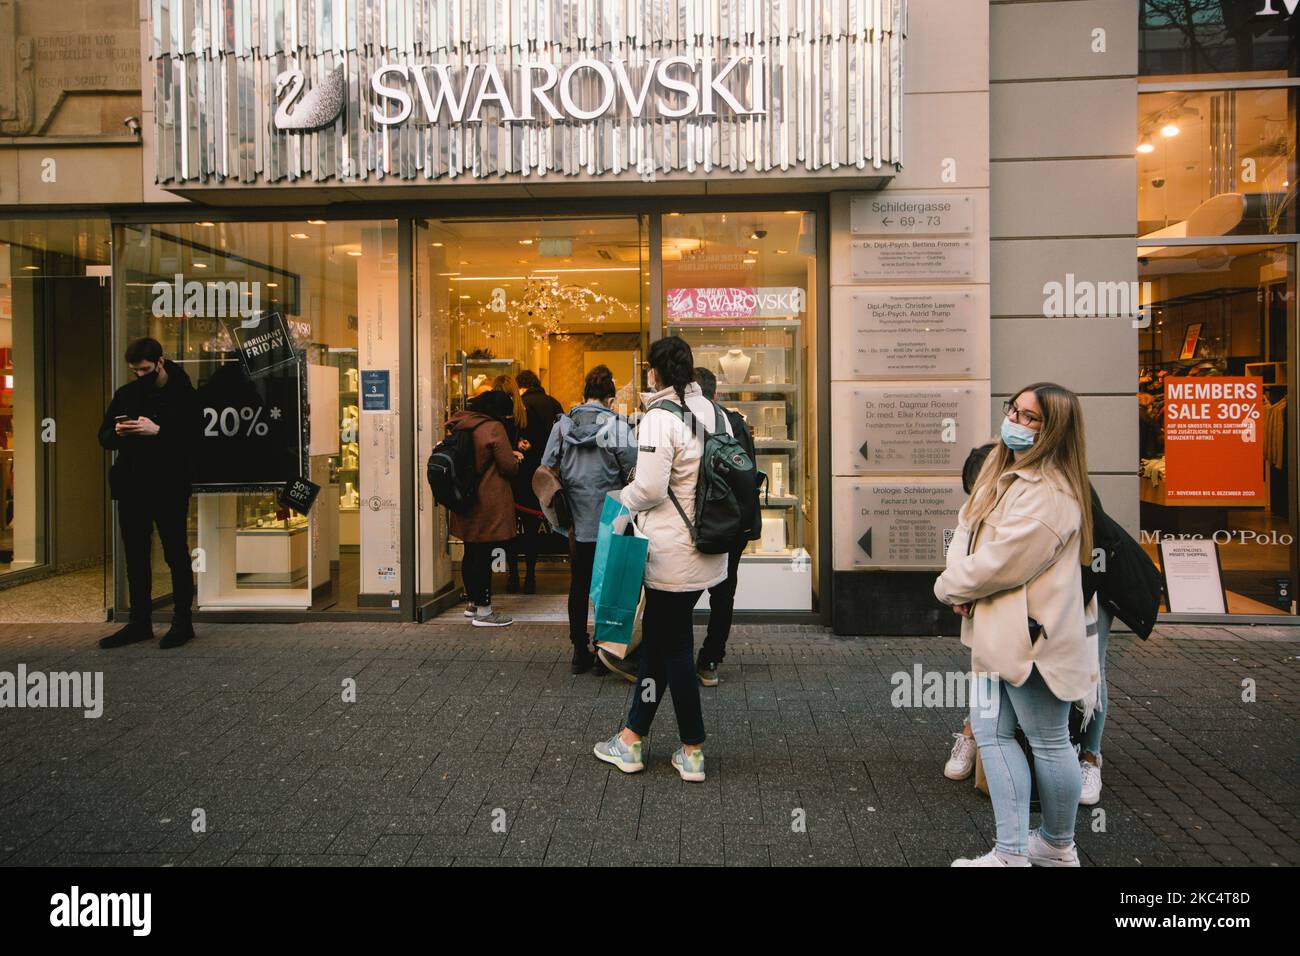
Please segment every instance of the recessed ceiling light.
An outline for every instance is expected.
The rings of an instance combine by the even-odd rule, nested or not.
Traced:
[[[461,299],[469,299],[470,295],[466,294],[462,294],[458,297]]]
[[[307,234],[303,233],[290,233],[290,238],[296,239],[300,239],[300,240],[309,238]]]
[[[532,245],[534,241],[533,239],[522,239],[518,241],[520,245]]]
[[[1153,152],[1155,148],[1154,145],[1148,142],[1144,142],[1138,145],[1137,150],[1138,153],[1149,153]]]
[[[306,222],[312,225],[323,225],[327,224],[326,220],[320,219],[311,219]]]
[[[23,270],[28,271],[36,271],[40,268],[36,265],[27,265],[22,267]]]
[[[201,262],[194,262],[193,265],[194,268],[205,269],[209,266],[205,263]]]
[[[759,250],[755,249],[747,249],[746,252],[749,255],[755,255],[755,256],[759,254]]]
[[[756,260],[753,258],[746,258],[742,260],[744,264],[755,264]]]
[[[782,255],[788,254],[788,250],[784,249],[777,249],[775,254]]]
[[[460,260],[459,263],[461,265],[467,265],[470,263],[466,260]]]
[[[272,282],[265,283],[266,287],[271,288],[277,288],[279,283]]]
[[[203,222],[198,222],[194,225],[201,227],[213,227],[215,223],[208,221],[201,221]]]
[[[1169,124],[1161,128],[1161,133],[1164,137],[1169,138],[1175,137],[1179,134],[1180,130],[1178,126],[1173,124]]]
[[[796,210],[789,210],[784,212],[787,215],[801,215],[803,212]]]
[[[670,217],[680,217],[682,214],[679,212],[671,212],[667,214]]]
[[[440,248],[444,246],[444,243],[440,242],[432,242],[431,246],[436,248]]]
[[[359,257],[362,255],[361,251],[347,250],[347,255],[354,257]]]

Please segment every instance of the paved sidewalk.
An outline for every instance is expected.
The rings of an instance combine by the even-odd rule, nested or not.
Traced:
[[[891,707],[892,673],[963,669],[969,660],[955,639],[841,639],[814,627],[736,627],[719,688],[704,689],[708,781],[684,785],[667,763],[676,740],[671,701],[660,710],[644,773],[627,777],[591,756],[591,746],[620,726],[632,686],[612,677],[570,676],[564,628],[538,623],[485,632],[448,617],[433,624],[205,625],[194,643],[166,653],[149,644],[102,653],[93,644],[109,625],[0,625],[0,671],[104,671],[104,713],[96,720],[69,709],[0,709],[0,864],[352,865],[673,864],[744,865],[941,865],[991,846],[993,817],[987,797],[940,774],[961,710]],[[1111,639],[1102,818],[1084,808],[1077,835],[1085,865],[1300,864],[1299,628],[1167,627],[1145,644],[1121,633]],[[356,681],[356,703],[341,700],[347,678]],[[1242,702],[1245,679],[1255,681],[1256,701]]]

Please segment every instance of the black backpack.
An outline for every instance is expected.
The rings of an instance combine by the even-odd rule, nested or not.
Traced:
[[[695,522],[693,526],[670,488],[669,496],[689,530],[696,548],[704,554],[726,554],[751,533],[756,511],[753,505],[758,496],[758,474],[753,460],[738,440],[729,432],[723,410],[714,402],[715,428],[702,436],[704,447],[695,499]],[[665,400],[654,404],[673,413],[689,428],[700,426],[694,416],[677,403]]]
[[[1104,573],[1092,572],[1090,567],[1084,566],[1085,583],[1090,576],[1096,588],[1099,602],[1142,639],[1147,639],[1156,624],[1163,588],[1163,581],[1159,570],[1139,544],[1123,528],[1101,509],[1100,503],[1094,492],[1092,504],[1095,546],[1103,550],[1105,563]]]
[[[481,476],[477,470],[473,434],[476,429],[486,422],[482,421],[472,427],[455,430],[432,450],[426,466],[426,473],[435,503],[459,514],[468,514],[475,501]]]

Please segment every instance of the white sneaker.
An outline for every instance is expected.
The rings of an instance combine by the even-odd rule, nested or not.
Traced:
[[[1085,760],[1079,762],[1082,784],[1079,804],[1085,806],[1094,806],[1100,801],[1102,786],[1101,767]]]
[[[467,618],[472,618],[476,616],[477,608],[473,603],[469,604],[464,612],[464,616]]]
[[[951,867],[1029,867],[1031,864],[1028,858],[1020,858],[1021,862],[1011,862],[998,855],[995,849],[982,856],[975,858],[960,858],[952,862]]]
[[[973,738],[960,733],[953,734],[955,741],[949,758],[944,767],[944,776],[953,780],[963,780],[969,777],[974,769],[977,746]]]
[[[1028,855],[1030,865],[1050,867],[1080,867],[1076,846],[1072,843],[1070,847],[1064,849],[1053,846],[1043,839],[1038,828],[1029,830],[1028,845]]]
[[[513,623],[513,619],[499,612],[489,610],[487,614],[482,613],[483,609],[481,607],[471,621],[472,626],[479,627],[501,627],[508,626]]]

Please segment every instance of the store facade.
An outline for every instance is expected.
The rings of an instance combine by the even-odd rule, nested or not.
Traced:
[[[428,619],[457,599],[459,547],[423,481],[423,465],[446,420],[475,389],[528,369],[567,408],[593,364],[610,366],[630,412],[644,383],[644,350],[661,335],[683,335],[719,382],[719,399],[750,419],[769,484],[761,536],[743,560],[737,609],[770,620],[822,622],[845,634],[952,633],[929,589],[962,498],[959,475],[967,452],[995,432],[1001,401],[1028,381],[1055,379],[1080,392],[1093,433],[1089,472],[1108,509],[1161,559],[1161,539],[1211,541],[1225,605],[1191,610],[1194,620],[1295,620],[1295,421],[1275,409],[1295,378],[1294,26],[1261,34],[1268,77],[1237,77],[1237,107],[1284,118],[1259,166],[1267,197],[1246,196],[1239,221],[1207,241],[1171,233],[1228,202],[1223,167],[1189,209],[1150,206],[1145,152],[1136,152],[1173,82],[1213,101],[1203,78],[1169,77],[1168,27],[1120,0],[1025,4],[850,0],[839,4],[708,2],[666,12],[655,4],[453,2],[376,5],[304,0],[232,0],[208,6],[153,0],[131,28],[87,29],[94,63],[139,65],[139,97],[119,101],[110,69],[86,81],[100,127],[52,137],[68,106],[34,99],[32,130],[11,136],[15,187],[0,176],[0,245],[10,261],[13,509],[30,561],[14,580],[69,580],[75,539],[100,609],[124,609],[127,591],[98,451],[80,439],[127,370],[119,359],[126,341],[149,334],[189,370],[203,397],[204,433],[190,526],[201,619]],[[1151,480],[1167,436],[1153,436],[1150,385],[1157,373],[1239,379],[1260,375],[1260,496],[1210,503]],[[22,4],[15,30],[39,52],[67,33]],[[1089,283],[1135,289],[1133,300],[1090,312],[1074,293]],[[1216,157],[1255,130],[1189,100],[1182,106],[1215,117]],[[296,477],[321,489],[304,514],[279,504],[280,490]],[[1228,258],[1231,282],[1169,264]],[[29,67],[39,91],[57,65],[38,56]],[[123,4],[100,2],[101,22],[115,25]],[[1193,364],[1176,358],[1199,321]],[[57,443],[39,439],[47,418],[63,429]],[[47,184],[41,161],[53,157],[61,172]]]

